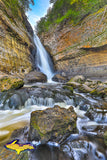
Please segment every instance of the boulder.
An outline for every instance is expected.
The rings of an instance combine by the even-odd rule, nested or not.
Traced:
[[[77,88],[81,86],[81,84],[77,82],[69,82],[65,83],[69,86],[72,86],[73,88]]]
[[[84,83],[85,81],[85,77],[82,75],[78,75],[74,77],[72,77],[69,81],[69,82],[73,82]]]
[[[90,92],[91,94],[95,96],[99,96],[103,98],[107,97],[107,85],[103,84],[99,84],[101,85],[97,85],[97,87]]]
[[[35,71],[33,71],[27,74],[26,75],[24,79],[25,84],[39,82],[46,82],[47,80],[46,74],[45,76],[43,73]]]
[[[88,93],[92,91],[93,89],[84,84],[83,84],[79,87],[79,91],[86,93]]]
[[[51,141],[55,142],[60,143],[67,138],[70,134],[75,132],[76,130],[76,122],[77,116],[72,106],[67,109],[59,107],[57,105],[52,108],[49,108],[45,110],[41,111],[33,111],[31,114],[30,124],[29,137],[28,139],[31,141],[35,140],[36,141],[41,141],[41,143],[48,143],[46,142]]]
[[[61,74],[57,74],[51,79],[54,81],[63,83],[66,82],[66,78],[65,77],[60,75]]]
[[[91,120],[100,123],[98,122],[103,123],[107,123],[107,102],[103,102],[102,105],[99,104],[91,106],[90,109],[88,109],[85,115]]]

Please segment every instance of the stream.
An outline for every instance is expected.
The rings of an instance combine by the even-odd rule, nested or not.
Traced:
[[[0,143],[0,147],[3,148],[3,145],[9,140],[12,134],[14,139],[19,138],[22,143],[27,142],[27,138],[29,126],[30,118],[30,113],[35,110],[42,110],[46,108],[53,107],[56,103],[61,107],[68,108],[69,106],[73,106],[78,118],[76,123],[77,129],[77,133],[70,135],[60,146],[54,143],[50,143],[46,145],[38,145],[37,150],[28,153],[28,159],[33,160],[67,160],[71,159],[72,160],[107,160],[107,149],[104,143],[104,139],[103,137],[104,133],[107,129],[107,105],[104,105],[103,99],[96,97],[97,98],[92,97],[88,94],[80,93],[75,89],[73,95],[70,95],[68,90],[63,89],[64,84],[58,83],[36,83],[31,85],[27,85],[20,89],[15,91],[10,91],[0,94]],[[4,155],[2,151],[0,159]],[[20,132],[20,128],[24,129]],[[36,143],[35,141],[31,143]],[[16,130],[16,132],[12,131]]]

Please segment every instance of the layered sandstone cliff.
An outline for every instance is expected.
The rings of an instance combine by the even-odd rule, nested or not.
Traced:
[[[104,6],[104,7],[97,11],[96,13],[90,14],[83,19],[80,23],[74,26],[75,25],[70,24],[66,24],[62,26],[58,26],[58,25],[51,27],[51,30],[46,33],[43,33],[39,36],[44,45],[50,53],[52,55],[56,69],[60,72],[65,72],[68,77],[70,77],[74,75],[81,74],[85,75],[87,77],[96,77],[107,76],[107,6]]]
[[[28,21],[27,22],[27,18],[24,13],[22,13],[19,9],[18,14],[18,16],[14,16],[11,9],[6,6],[3,2],[4,1],[0,0],[0,75],[5,74],[21,77],[22,77],[32,69],[32,65],[31,54],[35,48],[33,41],[32,42],[33,36],[33,31]]]

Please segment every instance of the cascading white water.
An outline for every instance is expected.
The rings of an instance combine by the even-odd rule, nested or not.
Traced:
[[[54,74],[53,64],[51,59],[48,53],[45,49],[41,42],[40,41],[39,37],[36,35],[34,39],[35,44],[37,48],[37,57],[36,62],[37,66],[40,70],[40,71],[46,75],[47,76],[47,80],[48,82],[52,82],[52,77],[53,77],[55,73]]]

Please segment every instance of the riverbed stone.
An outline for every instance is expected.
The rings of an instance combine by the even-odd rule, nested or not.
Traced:
[[[66,77],[63,76],[59,74],[57,74],[51,79],[54,81],[63,83],[66,82]]]
[[[73,77],[68,81],[71,82],[76,82],[81,83],[81,84],[85,82],[85,77],[82,75],[78,75]]]
[[[92,91],[93,89],[84,84],[83,84],[79,87],[79,91],[86,93],[88,93]]]
[[[41,111],[33,111],[31,114],[30,124],[29,137],[28,139],[31,141],[35,140],[36,141],[42,141],[40,142],[45,143],[49,141],[53,141],[59,143],[60,143],[72,133],[74,133],[76,130],[76,122],[77,116],[72,106],[67,109],[61,107],[57,105],[56,104],[53,108],[49,108],[45,110]]]
[[[29,72],[28,75],[27,73],[24,79],[25,84],[39,82],[46,82],[47,80],[46,74],[45,76],[43,73],[35,71],[31,71],[33,72]]]
[[[99,85],[97,85],[97,87],[93,89],[90,93],[95,96],[99,96],[103,98],[106,97],[107,97],[107,85],[103,84]]]
[[[77,88],[81,86],[81,84],[77,82],[69,82],[65,83],[69,86],[72,86],[73,88]]]

